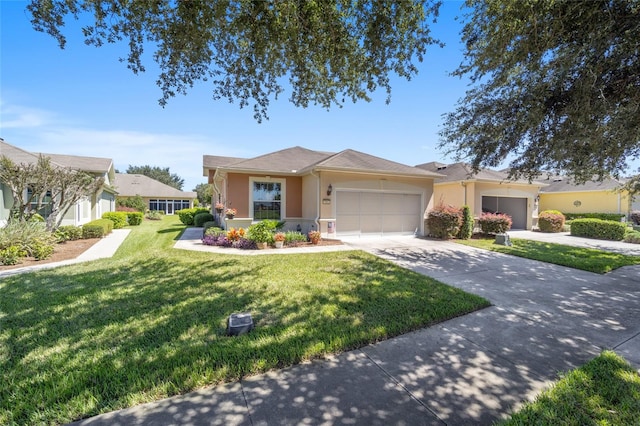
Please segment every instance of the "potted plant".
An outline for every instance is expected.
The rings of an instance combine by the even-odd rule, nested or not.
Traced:
[[[222,213],[222,212],[224,208],[224,204],[217,202],[215,205],[215,211],[218,213]]]
[[[268,244],[272,243],[274,236],[274,231],[277,225],[277,221],[273,220],[265,220],[251,225],[247,230],[247,235],[248,239],[254,241],[259,248],[267,248]]]
[[[227,219],[233,219],[237,213],[237,210],[234,208],[227,208],[225,212],[225,215]]]
[[[308,235],[309,239],[312,244],[318,244],[321,238],[321,235],[319,231],[313,230],[308,233]]]
[[[284,243],[286,239],[286,235],[284,233],[280,232],[279,232],[274,235],[275,248],[283,248]]]

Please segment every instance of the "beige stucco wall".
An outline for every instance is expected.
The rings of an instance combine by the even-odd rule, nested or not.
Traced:
[[[328,235],[328,222],[336,222],[336,210],[335,203],[337,190],[381,191],[421,194],[423,212],[433,209],[434,199],[433,179],[355,174],[332,172],[320,172],[320,197],[322,201],[320,205],[320,230],[324,236]],[[325,194],[329,185],[333,186],[331,195]],[[423,220],[419,234],[424,234]]]
[[[482,213],[482,197],[487,196],[504,197],[527,198],[527,229],[531,229],[535,223],[539,209],[535,202],[539,189],[538,185],[526,185],[506,183],[476,182],[471,181],[467,182],[463,186],[460,181],[451,183],[436,183],[434,186],[434,200],[436,205],[441,202],[446,205],[451,205],[456,207],[460,207],[466,204],[470,207],[474,217],[479,217]]]
[[[620,193],[616,191],[591,191],[589,192],[567,192],[545,193],[540,193],[540,211],[547,210],[558,210],[565,213],[616,213],[629,214],[629,203],[628,192]],[[577,201],[579,201],[579,206],[575,205]]]

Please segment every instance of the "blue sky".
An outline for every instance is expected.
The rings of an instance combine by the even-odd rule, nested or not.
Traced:
[[[467,82],[447,75],[456,69],[462,59],[462,49],[459,39],[462,24],[453,18],[460,13],[461,1],[444,2],[438,23],[431,26],[433,35],[446,43],[446,48],[431,47],[419,67],[419,74],[410,81],[394,78],[391,104],[385,104],[385,93],[375,94],[372,102],[349,103],[329,111],[319,107],[297,108],[288,102],[287,92],[271,104],[269,111],[270,120],[258,124],[254,119],[252,107],[240,110],[237,104],[212,100],[210,87],[204,82],[193,88],[188,95],[173,97],[165,108],[159,107],[160,89],[156,86],[157,70],[147,51],[146,74],[135,75],[117,58],[126,56],[126,45],[85,46],[78,25],[72,22],[65,31],[68,41],[66,49],[61,50],[53,38],[32,29],[24,1],[0,1],[0,136],[7,142],[30,151],[112,158],[120,171],[125,171],[129,164],[167,167],[185,179],[185,191],[206,180],[202,175],[202,154],[251,157],[294,146],[336,152],[349,148],[410,165],[433,161],[449,161],[437,148],[442,113],[452,110],[457,100],[464,95]]]

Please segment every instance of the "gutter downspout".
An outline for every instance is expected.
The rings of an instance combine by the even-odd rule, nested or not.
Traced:
[[[320,201],[320,175],[316,175],[313,170],[309,173],[313,176],[317,178],[317,194],[316,198],[317,202],[316,216],[314,220],[315,223],[317,228],[317,231],[321,232],[319,220],[320,216],[320,210],[321,206]]]

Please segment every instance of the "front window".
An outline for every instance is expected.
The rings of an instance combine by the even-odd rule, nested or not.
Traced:
[[[253,216],[254,220],[258,220],[271,219],[280,220],[281,218],[282,190],[281,192],[282,184],[279,182],[263,182],[253,181]]]
[[[28,207],[30,212],[40,214],[43,218],[47,218],[50,214],[52,209],[51,203],[51,199],[52,195],[51,191],[47,191],[43,200],[42,201],[41,209],[36,211],[38,203],[38,194],[33,194],[33,191],[31,187],[27,187],[27,199],[31,200]]]

